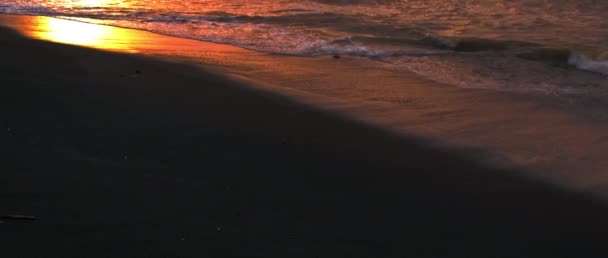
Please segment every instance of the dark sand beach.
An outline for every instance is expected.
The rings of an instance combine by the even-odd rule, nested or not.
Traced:
[[[4,220],[0,225],[1,252],[3,257],[606,257],[608,246],[604,241],[608,228],[608,208],[605,201],[520,176],[520,171],[494,168],[470,157],[467,153],[440,148],[422,139],[393,134],[334,114],[293,102],[278,95],[250,88],[240,82],[189,64],[169,62],[142,56],[116,53],[27,39],[8,29],[0,29],[0,70],[2,81],[0,99],[1,147],[0,215],[13,214],[35,216],[35,221]]]

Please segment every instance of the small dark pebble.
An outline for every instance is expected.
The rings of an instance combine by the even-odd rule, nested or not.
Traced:
[[[333,58],[335,59],[339,59],[342,57],[339,55],[333,55]]]
[[[136,75],[137,74],[141,74],[142,72],[139,70],[135,70]]]
[[[241,212],[238,211],[234,214],[238,217],[242,216],[241,215]]]

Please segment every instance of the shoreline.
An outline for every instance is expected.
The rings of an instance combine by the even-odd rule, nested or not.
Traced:
[[[557,257],[600,257],[608,251],[602,238],[608,230],[606,202],[596,196],[571,191],[522,176],[523,172],[481,164],[468,153],[443,148],[413,133],[397,134],[400,124],[381,129],[321,108],[310,107],[272,93],[257,90],[230,75],[220,74],[190,64],[173,63],[142,56],[122,54],[27,39],[5,29],[0,29],[2,88],[2,148],[3,178],[0,182],[1,213],[36,216],[35,222],[4,221],[0,226],[0,241],[11,244],[2,251],[22,257],[54,256],[71,257],[143,256],[216,257],[512,257],[516,256]],[[423,104],[449,103],[459,96],[488,97],[490,93],[416,84],[419,79],[394,75],[398,83],[409,80],[409,97],[433,96],[437,99]],[[352,114],[365,111],[388,124],[394,105],[370,107],[368,101],[352,102],[362,96],[347,96],[346,101],[326,108]],[[420,122],[421,133],[436,121],[439,109],[422,106],[414,109],[412,102],[400,109],[401,115]],[[344,60],[330,65],[335,69],[318,79],[350,73],[359,66]],[[342,93],[343,85],[358,85],[345,80],[322,94],[330,99]],[[262,69],[250,71],[241,68],[245,77],[278,78]],[[309,79],[310,70],[279,70],[284,78],[299,75]],[[296,87],[302,78],[278,81]],[[312,61],[293,58],[291,65]],[[368,81],[359,77],[363,90]],[[313,59],[320,65],[328,60]],[[295,87],[294,92],[308,91]]]
[[[538,96],[481,89],[470,89],[434,82],[410,72],[385,70],[370,66],[365,58],[347,57],[336,59],[329,57],[304,57],[277,55],[253,51],[233,46],[160,35],[145,31],[61,20],[59,24],[75,31],[93,31],[94,33],[76,37],[55,27],[57,19],[48,17],[0,15],[0,23],[10,26],[31,37],[58,42],[155,57],[164,60],[192,65],[230,78],[247,89],[288,101],[318,108],[341,117],[368,124],[391,133],[424,139],[439,147],[469,154],[472,158],[491,166],[524,171],[521,175],[554,184],[572,190],[591,193],[608,199],[608,177],[602,173],[608,169],[608,161],[603,156],[608,150],[608,120],[601,106],[583,107],[575,103],[565,104],[563,99],[547,96]]]
[[[522,52],[514,55],[519,58],[539,62],[548,65],[558,67],[570,67],[586,73],[596,74],[604,76],[608,76],[608,70],[606,70],[606,60],[601,59],[601,52],[584,50],[555,46],[546,46],[533,42],[479,38],[469,37],[444,38],[453,43],[436,43],[437,51],[446,49],[454,51],[458,53],[491,51],[500,50],[498,51],[515,50],[518,46],[527,49],[527,52]],[[94,20],[94,18],[51,16],[29,14],[7,13],[0,13],[0,15],[7,16],[24,16],[45,17],[94,25],[107,26],[120,29],[141,31],[173,38],[178,38],[186,40],[193,40],[206,43],[224,45],[272,55],[303,57],[332,56],[332,53],[319,54],[310,56],[310,55],[295,54],[258,50],[241,45],[230,43],[223,43],[203,40],[191,37],[176,35],[140,28],[98,23],[86,21],[87,19]],[[375,58],[375,56],[359,56],[366,58]]]

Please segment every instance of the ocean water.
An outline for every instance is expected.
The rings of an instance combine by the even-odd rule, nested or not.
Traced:
[[[602,0],[349,0],[187,0],[183,1],[163,0],[0,0],[0,13],[42,15],[144,30],[180,37],[234,45],[258,51],[303,56],[332,55],[353,55],[367,57],[378,66],[388,69],[404,69],[415,72],[430,79],[458,86],[520,92],[559,95],[585,94],[591,95],[608,86],[608,1]]]

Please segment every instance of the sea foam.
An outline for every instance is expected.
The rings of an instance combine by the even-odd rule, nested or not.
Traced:
[[[578,53],[572,54],[569,59],[569,63],[579,69],[600,73],[608,76],[608,60],[601,57],[605,57],[604,56],[608,58],[608,52],[601,55],[599,55],[597,59],[592,58],[587,55]]]

